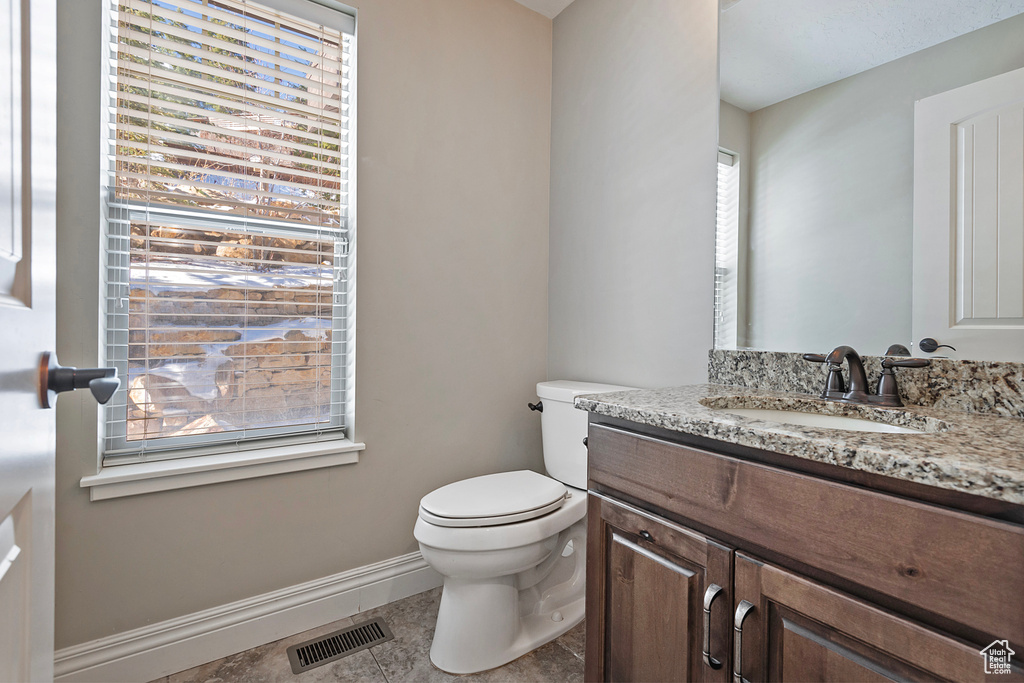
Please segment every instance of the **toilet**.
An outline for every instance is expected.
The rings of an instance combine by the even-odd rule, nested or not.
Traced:
[[[452,674],[473,673],[501,666],[556,638],[579,623],[584,617],[587,451],[583,441],[587,434],[587,414],[574,408],[573,401],[576,395],[626,390],[630,387],[570,381],[549,381],[536,385],[540,402],[544,461],[548,476],[525,470],[485,475],[448,484],[422,497],[414,533],[425,561],[445,578],[430,656],[433,665]]]

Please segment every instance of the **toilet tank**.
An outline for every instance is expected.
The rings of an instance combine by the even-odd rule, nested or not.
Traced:
[[[537,394],[543,405],[541,416],[543,452],[546,471],[549,476],[575,488],[586,489],[587,477],[587,450],[583,443],[588,431],[588,412],[574,408],[573,402],[576,395],[631,390],[632,387],[562,380],[537,383]]]

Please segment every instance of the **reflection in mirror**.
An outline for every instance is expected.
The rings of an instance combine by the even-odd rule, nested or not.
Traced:
[[[913,249],[914,107],[917,100],[1024,67],[1024,0],[845,0],[841,4],[810,0],[720,0],[721,97],[715,347],[824,352],[841,344],[850,344],[863,354],[881,354],[891,344],[899,342],[918,352],[911,327]]]

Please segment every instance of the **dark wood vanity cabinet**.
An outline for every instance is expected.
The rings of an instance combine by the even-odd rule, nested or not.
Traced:
[[[587,654],[588,679],[622,681],[727,681],[730,676],[725,664],[730,628],[728,613],[732,581],[732,550],[688,529],[630,507],[591,494],[589,501],[587,614],[602,624],[602,646]],[[710,589],[712,596],[710,630],[704,630],[704,598]],[[703,662],[705,647],[712,665]],[[704,642],[705,633],[712,636],[709,643]]]
[[[984,668],[977,647],[969,645],[804,577],[738,553],[735,558],[735,594],[738,607],[750,605],[749,610],[735,617],[734,646],[743,654],[733,665],[743,678],[750,681],[824,681],[840,683],[899,680],[916,681],[967,681],[984,679]]]
[[[725,681],[1024,680],[1019,663],[1024,659],[1024,526],[744,459],[592,421],[589,434],[590,482],[588,553],[586,680],[591,681]],[[1006,639],[1017,653],[1014,673],[986,676],[980,649],[996,639]],[[710,588],[715,596],[706,615],[704,605]]]

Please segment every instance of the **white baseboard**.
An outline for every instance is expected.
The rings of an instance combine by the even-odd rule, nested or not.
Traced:
[[[442,577],[426,564],[419,552],[409,554],[207,610],[62,649],[55,653],[55,681],[146,682],[319,626],[442,585]]]

